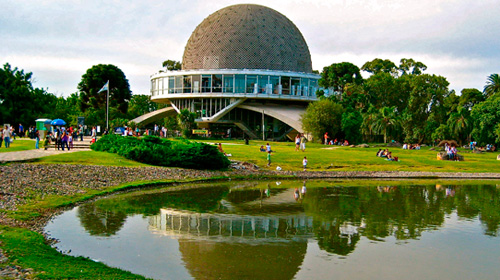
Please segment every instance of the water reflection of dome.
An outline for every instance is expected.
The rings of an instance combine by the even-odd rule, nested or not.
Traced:
[[[291,215],[276,215],[270,216],[260,215],[213,214],[174,210],[170,209],[161,209],[160,214],[149,218],[150,231],[158,234],[162,234],[181,239],[203,240],[207,241],[218,242],[258,244],[261,243],[274,243],[278,242],[285,243],[300,241],[306,242],[307,238],[313,237],[312,228],[313,219],[303,213],[299,213]]]
[[[292,279],[299,270],[307,250],[307,242],[293,242],[285,244],[272,244],[258,245],[226,243],[217,243],[195,241],[179,239],[179,249],[186,267],[193,278],[198,279]]]

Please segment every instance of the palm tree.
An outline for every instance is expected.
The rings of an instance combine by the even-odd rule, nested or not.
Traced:
[[[459,143],[462,144],[463,136],[468,137],[470,132],[471,127],[470,126],[471,123],[470,118],[470,113],[468,109],[464,108],[460,108],[458,111],[451,114],[448,120],[448,124],[454,137],[458,138]]]
[[[366,136],[368,136],[368,138],[371,142],[373,138],[373,122],[377,119],[378,113],[378,112],[374,106],[370,105],[369,109],[364,113],[362,114],[363,118],[363,122],[361,126],[362,133]]]
[[[488,78],[485,86],[483,91],[486,96],[489,97],[496,93],[499,93],[500,91],[500,78],[499,74],[491,74]]]
[[[379,110],[378,115],[378,116],[375,121],[372,125],[374,131],[378,133],[383,133],[384,135],[384,143],[387,143],[387,135],[388,129],[392,128],[396,128],[400,123],[401,119],[397,111],[395,106],[391,107],[384,107]]]

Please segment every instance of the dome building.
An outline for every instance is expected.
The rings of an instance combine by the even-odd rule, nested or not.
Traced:
[[[289,19],[275,10],[260,5],[242,4],[223,8],[210,15],[198,25],[187,42],[182,59],[182,70],[172,71],[161,71],[151,76],[151,98],[154,102],[171,104],[171,107],[159,111],[134,122],[148,122],[169,113],[179,113],[184,108],[197,113],[197,124],[215,134],[225,134],[230,127],[233,137],[242,137],[246,135],[251,138],[266,139],[281,139],[294,136],[298,132],[302,132],[300,117],[309,102],[315,101],[319,75],[313,73],[309,49],[301,33]]]

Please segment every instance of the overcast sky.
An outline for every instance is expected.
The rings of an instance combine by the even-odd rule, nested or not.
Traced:
[[[0,64],[10,63],[14,67],[33,73],[35,87],[41,87],[59,96],[67,96],[77,91],[77,86],[86,70],[96,64],[112,64],[122,69],[129,81],[133,94],[150,94],[150,76],[160,70],[164,60],[171,59],[180,61],[187,41],[198,24],[210,14],[229,5],[245,3],[261,4],[274,9],[288,17],[302,33],[310,49],[314,69],[321,71],[323,67],[333,63],[350,62],[360,67],[366,62],[376,58],[389,59],[398,65],[401,58],[412,58],[429,66],[425,73],[445,76],[450,83],[450,88],[459,92],[464,88],[476,88],[482,91],[488,76],[493,73],[500,73],[500,0],[382,0],[378,1],[358,0],[302,0],[240,1],[223,0],[211,1],[164,0],[160,1],[142,0],[115,1],[87,0],[75,1],[65,0],[39,1],[17,0],[0,0]]]

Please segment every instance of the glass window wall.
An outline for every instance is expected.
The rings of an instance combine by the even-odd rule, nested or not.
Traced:
[[[290,95],[290,77],[284,76],[281,77],[282,94],[286,95]]]
[[[211,79],[211,75],[202,75],[202,92],[205,93],[210,93],[211,91],[211,86],[212,84]]]
[[[234,85],[234,79],[233,75],[224,75],[224,79],[223,77],[224,83],[224,87],[223,89],[224,93],[233,93]]]
[[[183,80],[183,76],[175,76],[175,93],[182,93]]]
[[[168,83],[169,93],[174,93],[175,86],[175,82],[174,77],[168,77]]]
[[[222,75],[218,74],[220,75],[212,75],[212,92],[218,92],[218,93],[222,92]]]
[[[192,77],[190,76],[184,76],[183,92],[186,93],[191,93]]]
[[[259,75],[258,78],[258,93],[260,94],[264,94],[266,93],[266,89],[269,82],[269,76],[265,75]]]
[[[245,75],[235,75],[235,93],[245,93]]]
[[[246,82],[246,93],[257,93],[255,92],[257,81],[257,76],[255,75],[247,75]]]
[[[300,78],[291,78],[291,94],[294,95],[300,95]]]
[[[269,82],[271,86],[271,93],[276,94],[280,94],[279,90],[280,78],[279,76],[270,76],[270,82]]]
[[[201,76],[199,75],[193,75],[192,78],[192,92],[195,93],[199,93],[200,91],[200,86]]]

